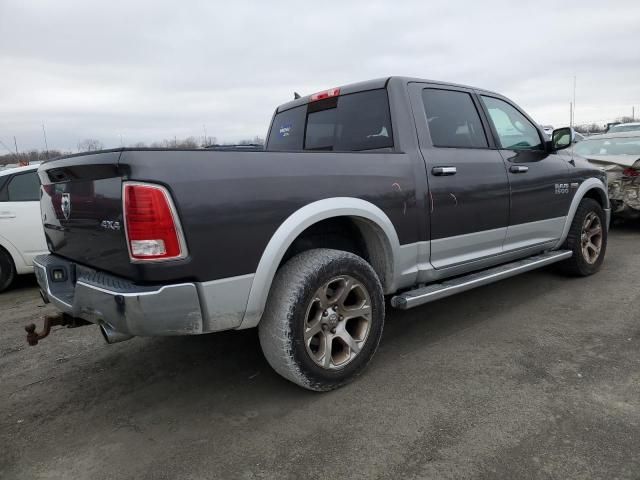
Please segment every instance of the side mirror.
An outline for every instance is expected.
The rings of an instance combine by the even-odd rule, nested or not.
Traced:
[[[571,127],[565,127],[563,128],[556,129],[552,132],[551,145],[551,149],[554,151],[565,149],[571,146],[573,138],[573,133]]]

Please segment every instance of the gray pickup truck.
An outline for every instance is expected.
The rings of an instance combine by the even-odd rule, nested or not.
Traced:
[[[344,384],[361,372],[373,356],[383,333],[386,295],[392,308],[406,309],[556,262],[572,275],[590,275],[601,267],[605,253],[610,213],[605,174],[564,148],[570,147],[570,129],[555,130],[549,142],[539,127],[512,101],[496,93],[460,85],[394,76],[335,88],[285,103],[274,112],[264,151],[119,149],[68,156],[44,163],[39,169],[42,185],[41,212],[50,254],[36,258],[35,268],[43,298],[61,310],[61,314],[47,319],[43,333],[28,326],[30,344],[45,336],[52,324],[97,323],[109,344],[137,336],[189,335],[257,327],[265,358],[280,375],[305,388],[324,392]]]

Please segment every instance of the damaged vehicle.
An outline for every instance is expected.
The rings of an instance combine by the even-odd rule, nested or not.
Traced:
[[[611,133],[590,137],[575,145],[574,152],[586,158],[594,165],[601,168],[607,173],[608,185],[608,191],[613,214],[620,217],[629,218],[640,218],[640,131],[632,132]]]

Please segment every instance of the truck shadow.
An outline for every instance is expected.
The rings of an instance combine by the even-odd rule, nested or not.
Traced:
[[[276,404],[280,408],[295,408],[310,402],[322,401],[329,397],[304,390],[283,379],[273,372],[261,353],[256,329],[190,337],[136,338],[127,342],[108,346],[97,343],[90,351],[74,357],[49,381],[46,389],[61,392],[54,401],[43,407],[42,416],[48,409],[52,413],[64,406],[65,410],[84,410],[88,405],[126,416],[147,415],[155,409],[164,412],[170,411],[172,416],[198,411],[214,412],[229,421],[242,421],[244,413],[267,408]],[[524,289],[532,300],[548,291],[550,283],[566,281],[546,269],[513,278],[509,281],[487,286],[408,311],[389,310],[385,330],[378,353],[367,371],[347,389],[371,388],[371,384],[384,384],[388,368],[401,368],[402,362],[413,362],[412,354],[421,352],[442,339],[489,320],[498,312],[502,315],[515,305],[503,300],[515,297]],[[326,395],[341,395],[341,390]]]
[[[640,219],[619,219],[614,218],[611,222],[611,229],[617,232],[632,233],[640,233]]]

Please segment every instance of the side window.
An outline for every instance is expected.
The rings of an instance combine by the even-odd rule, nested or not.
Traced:
[[[267,145],[267,150],[283,151],[302,150],[303,146],[306,110],[306,106],[299,106],[276,114],[273,121]]]
[[[34,170],[33,172],[15,175],[10,181],[7,188],[8,194],[8,201],[12,202],[33,201],[39,201],[40,182],[37,174]]]
[[[534,125],[516,109],[505,101],[491,97],[485,96],[481,96],[482,100],[489,113],[490,118],[497,133],[502,148],[516,150],[523,149],[527,150],[536,149],[543,149],[543,145],[538,131]]]
[[[437,147],[472,148],[488,148],[488,142],[477,110],[470,95],[464,92],[436,89],[424,89],[422,95],[424,106],[427,116],[429,130],[433,145]]]

